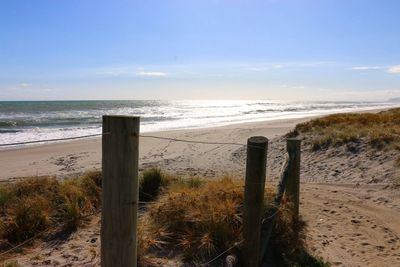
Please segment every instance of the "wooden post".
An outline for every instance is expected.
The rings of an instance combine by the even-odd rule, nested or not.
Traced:
[[[290,161],[288,178],[286,189],[286,195],[293,204],[293,215],[295,220],[298,220],[299,216],[300,189],[300,164],[301,144],[301,140],[298,138],[287,138],[287,150],[289,155]]]
[[[243,222],[243,234],[244,240],[243,249],[244,267],[258,267],[260,259],[260,242],[262,210],[264,198],[264,193],[266,170],[266,164],[268,144],[268,138],[261,136],[256,136],[248,139],[247,146],[246,178],[245,183]]]
[[[138,198],[138,154],[140,117],[114,116],[103,116],[102,159],[102,171],[103,175],[102,184],[102,211],[101,234],[101,267],[137,267],[137,238],[136,234],[137,222]]]

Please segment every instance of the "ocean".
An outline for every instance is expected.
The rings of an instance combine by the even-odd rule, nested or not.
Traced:
[[[81,136],[101,133],[101,116],[111,114],[141,116],[141,132],[163,131],[168,130],[211,127],[246,122],[274,120],[278,119],[308,117],[314,115],[392,107],[394,103],[372,102],[293,102],[271,101],[175,101],[155,101],[149,100],[143,101],[136,100],[132,101],[20,101],[0,102],[0,144]]]

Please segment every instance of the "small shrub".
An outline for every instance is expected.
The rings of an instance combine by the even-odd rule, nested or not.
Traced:
[[[202,257],[213,254],[219,249],[227,248],[239,239],[241,235],[241,216],[240,211],[243,197],[242,188],[230,180],[223,180],[216,182],[207,182],[203,186],[199,186],[199,182],[194,183],[197,187],[192,187],[192,183],[175,187],[171,187],[167,192],[160,197],[156,203],[150,205],[148,214],[150,223],[147,231],[150,233],[151,239],[156,241],[150,242],[150,246],[154,246],[153,244],[168,246],[173,249],[177,249],[183,251],[187,259],[195,257]]]
[[[184,180],[178,180],[165,190],[154,203],[150,204],[139,229],[139,255],[145,255],[148,251],[157,250],[161,248],[173,251],[183,252],[186,261],[201,261],[212,257],[236,243],[242,240],[243,185],[243,183],[226,178],[214,181],[207,181],[196,178],[195,186],[190,182],[184,182]],[[289,256],[302,247],[303,230],[304,224],[300,223],[292,227],[289,209],[285,206],[279,214],[278,225],[272,246],[276,246],[279,255],[286,253],[285,248]],[[270,200],[265,199],[265,215],[270,213]],[[268,188],[265,196],[272,198],[274,191]]]
[[[42,196],[36,195],[27,196],[18,200],[12,204],[8,211],[10,211],[7,225],[5,231],[6,231],[5,236],[10,242],[20,242],[25,240],[33,236],[40,231],[44,230],[47,226],[50,220],[50,204],[49,200]]]
[[[139,184],[139,199],[142,201],[150,201],[154,199],[159,193],[162,187],[168,186],[169,182],[165,175],[162,173],[160,169],[156,168],[151,168],[153,169],[148,169],[144,171],[143,171]]]
[[[100,207],[101,186],[101,174],[98,172],[91,172],[80,177],[59,181],[53,177],[29,178],[14,183],[0,184],[0,239],[6,239],[8,243],[19,243],[35,235],[39,232],[46,229],[50,224],[58,223],[72,230],[76,228],[82,220],[82,216],[91,212]]]

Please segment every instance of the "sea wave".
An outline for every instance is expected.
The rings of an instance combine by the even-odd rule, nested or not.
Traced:
[[[392,107],[395,103],[349,102],[293,102],[271,101],[152,101],[78,101],[0,102],[0,144],[38,140],[53,139],[101,133],[101,127],[102,115],[111,115],[116,114],[120,115],[141,116],[141,132],[172,130],[177,129],[211,127],[237,123],[257,121],[307,117],[314,115]]]

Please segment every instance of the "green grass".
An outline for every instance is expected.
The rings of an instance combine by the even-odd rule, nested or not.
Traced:
[[[310,143],[314,151],[350,143],[356,143],[364,140],[373,148],[379,150],[400,150],[400,108],[390,110],[377,113],[351,113],[330,115],[325,117],[316,119],[303,123],[297,125],[295,129],[290,135],[300,135],[305,137],[306,142]]]

